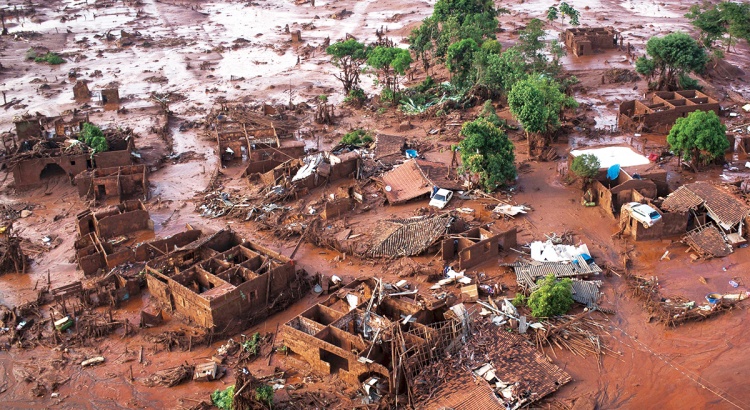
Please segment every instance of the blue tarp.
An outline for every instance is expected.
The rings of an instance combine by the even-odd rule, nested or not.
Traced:
[[[618,164],[617,164],[610,166],[607,172],[607,178],[610,180],[616,180],[619,174],[620,170],[620,165]]]

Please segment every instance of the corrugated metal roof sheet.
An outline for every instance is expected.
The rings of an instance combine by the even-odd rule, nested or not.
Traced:
[[[390,204],[398,204],[430,193],[432,189],[431,183],[425,177],[413,159],[407,161],[388,172],[380,178],[385,186],[385,196]]]

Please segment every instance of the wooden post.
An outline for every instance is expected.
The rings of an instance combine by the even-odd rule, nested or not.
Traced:
[[[143,354],[144,350],[143,345],[140,346],[139,359],[139,364],[142,364],[143,362]]]

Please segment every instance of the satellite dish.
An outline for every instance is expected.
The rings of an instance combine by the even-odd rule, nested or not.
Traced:
[[[389,185],[388,184],[385,188],[385,189],[387,192],[391,192],[392,191],[392,187]]]

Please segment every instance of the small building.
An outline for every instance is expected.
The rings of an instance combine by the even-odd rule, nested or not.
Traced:
[[[564,30],[564,42],[567,48],[577,57],[594,54],[597,50],[616,48],[621,38],[620,33],[612,27],[579,28],[575,27]]]
[[[96,200],[101,200],[107,197],[116,197],[119,203],[126,197],[139,195],[148,200],[148,184],[147,167],[143,164],[118,167],[93,169],[82,172],[74,178],[80,197],[85,198],[92,198]]]
[[[673,92],[653,92],[647,100],[640,101],[632,100],[623,102],[619,108],[618,125],[621,129],[630,130],[668,133],[678,118],[685,117],[690,113],[697,110],[712,111],[719,115],[721,109],[719,102],[697,90],[686,90]]]
[[[194,242],[180,249],[146,263],[147,282],[151,295],[163,308],[204,328],[220,331],[235,330],[249,325],[287,306],[297,300],[309,289],[302,270],[298,270],[292,260],[259,244],[245,240],[230,230],[223,230],[203,240]]]
[[[311,189],[342,179],[356,177],[360,166],[360,155],[357,150],[338,153],[324,152],[312,154],[300,159],[293,159],[286,161],[267,172],[259,175],[260,180],[267,186],[273,186],[287,183],[289,189],[296,191],[306,188]]]
[[[707,182],[697,182],[683,185],[667,197],[661,205],[661,209],[667,212],[683,214],[687,222],[687,230],[691,231],[710,223],[714,223],[727,238],[730,243],[736,245],[744,242],[747,235],[747,230],[744,226],[750,213],[750,207],[742,200],[724,189]]]

